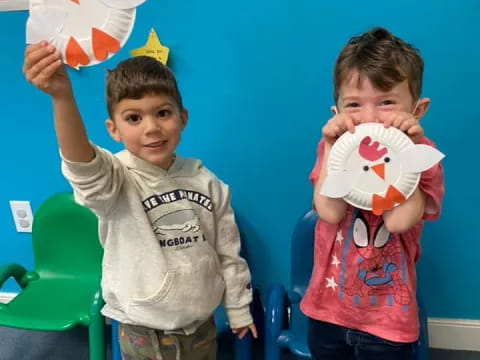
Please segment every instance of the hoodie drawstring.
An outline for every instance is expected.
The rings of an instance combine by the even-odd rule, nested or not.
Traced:
[[[153,330],[148,330],[153,345],[156,359],[154,360],[163,360],[163,357],[161,353],[160,347],[159,338],[157,334],[157,331]],[[181,349],[179,339],[175,336],[171,336],[170,334],[170,339],[172,339],[173,343],[175,346],[176,356],[176,360],[181,360]]]

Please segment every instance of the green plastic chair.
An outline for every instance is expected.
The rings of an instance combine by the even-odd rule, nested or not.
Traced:
[[[100,311],[104,303],[102,298],[100,289],[102,250],[98,238],[97,218],[91,211],[77,204],[70,193],[63,193],[52,196],[43,203],[34,216],[32,236],[35,266],[35,270],[30,272],[20,265],[14,264],[0,266],[0,288],[8,278],[13,277],[22,289],[8,304],[0,304],[0,326],[42,331],[64,331],[79,325],[89,327],[89,352],[91,360],[105,360],[106,353],[105,340],[105,321]]]

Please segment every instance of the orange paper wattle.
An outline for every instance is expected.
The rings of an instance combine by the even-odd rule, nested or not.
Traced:
[[[97,28],[92,28],[92,43],[93,53],[96,60],[101,61],[107,59],[109,53],[115,53],[119,51],[120,47],[120,42],[116,39],[108,34],[102,31]]]
[[[381,215],[385,211],[391,210],[396,204],[400,204],[404,202],[406,198],[401,192],[394,187],[395,186],[390,185],[385,196],[385,197],[375,194],[372,195],[372,212],[376,215]]]
[[[90,60],[86,53],[81,47],[77,41],[71,36],[66,47],[66,60],[67,64],[76,69],[80,65],[85,66],[89,64]]]

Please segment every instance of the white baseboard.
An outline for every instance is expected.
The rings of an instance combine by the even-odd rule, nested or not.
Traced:
[[[0,292],[0,303],[7,303],[14,298],[17,294],[18,293],[4,292]],[[111,323],[111,319],[107,318],[105,318],[105,320],[106,324],[110,325]]]
[[[428,318],[429,340],[429,346],[432,348],[476,351],[480,351],[480,320],[447,319],[439,318]]]
[[[7,303],[17,295],[17,293],[4,292],[0,292],[0,303]]]

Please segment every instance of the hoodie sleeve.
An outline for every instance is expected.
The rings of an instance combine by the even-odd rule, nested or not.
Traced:
[[[217,198],[214,204],[214,210],[216,222],[216,251],[219,257],[222,273],[226,286],[222,303],[226,310],[231,328],[238,328],[250,325],[253,321],[250,311],[249,305],[252,300],[251,278],[247,263],[240,255],[240,251],[241,245],[239,232],[230,203],[230,193],[228,187],[224,184],[218,181],[218,187]]]
[[[92,210],[98,216],[104,216],[108,213],[118,194],[124,179],[124,173],[123,164],[108,151],[92,145],[95,152],[95,156],[93,160],[87,163],[75,162],[68,161],[60,154],[62,158],[62,173],[72,186],[75,198],[78,203]]]

